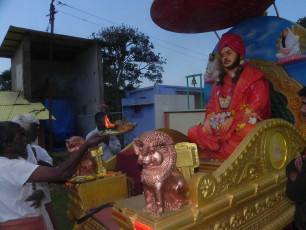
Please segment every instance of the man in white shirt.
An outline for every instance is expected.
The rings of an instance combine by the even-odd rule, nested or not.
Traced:
[[[104,142],[100,143],[101,147],[102,146],[104,154],[102,155],[102,159],[105,161],[112,157],[113,156],[121,150],[121,146],[119,141],[117,137],[116,136],[112,136],[105,139]],[[104,131],[106,129],[105,122],[105,118],[106,114],[103,112],[97,112],[95,115],[95,120],[96,128],[89,133],[86,137],[86,140],[92,136],[100,131]]]

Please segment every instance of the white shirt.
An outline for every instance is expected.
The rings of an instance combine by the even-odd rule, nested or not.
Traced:
[[[27,146],[27,150],[28,154],[27,161],[28,161],[34,164],[37,164],[38,160],[41,160],[46,162],[50,164],[51,165],[53,165],[53,159],[51,158],[46,150],[37,145],[33,145],[29,144]],[[37,159],[35,156],[33,152],[32,148],[34,148],[36,153]]]
[[[33,145],[29,144],[27,146],[27,151],[28,155],[27,160],[28,161],[34,164],[38,164],[39,159],[40,160],[50,164],[52,167],[53,165],[53,159],[51,158],[46,150],[37,145]],[[42,200],[41,201],[41,211],[46,225],[48,230],[54,230],[51,220],[48,213],[45,208],[44,204],[47,204],[51,202],[51,198],[49,186],[48,182],[42,182],[38,183],[34,183],[39,187],[36,189],[40,189],[43,191],[44,195]],[[36,154],[36,158],[33,149],[34,148]]]
[[[26,183],[26,182],[33,172],[38,166],[27,161],[21,158],[11,160],[5,157],[0,157],[0,217],[0,222],[4,222],[10,220],[31,217],[37,216],[41,215],[41,209],[39,208],[29,207],[33,202],[25,202],[25,199],[33,193],[32,183]]]
[[[121,150],[121,146],[119,141],[117,137],[115,136],[111,136],[109,139],[109,144],[107,145],[104,143],[103,142],[99,144],[102,146],[104,154],[102,155],[102,159],[105,161],[112,157],[113,156]],[[86,140],[88,139],[95,134],[99,132],[97,128],[93,130],[86,136]]]
[[[39,146],[35,145],[32,145],[28,144],[27,147],[27,151],[28,155],[27,160],[28,161],[32,163],[37,165],[39,160],[46,161],[44,162],[48,163],[53,166],[53,161],[51,157],[49,155],[47,151]],[[51,197],[49,187],[47,182],[40,182],[40,188],[44,193],[43,200],[42,198],[42,203],[45,204],[51,202]],[[32,149],[33,148],[34,148],[36,153],[37,158],[36,158]]]

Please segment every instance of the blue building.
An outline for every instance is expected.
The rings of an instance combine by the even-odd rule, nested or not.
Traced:
[[[133,90],[126,93],[126,98],[122,99],[122,109],[123,117],[127,119],[130,122],[137,123],[137,127],[132,131],[124,135],[124,142],[127,144],[144,132],[150,130],[166,127],[165,112],[178,111],[185,112],[183,111],[188,111],[188,103],[189,105],[189,110],[198,110],[202,113],[202,117],[204,117],[203,110],[201,110],[201,96],[199,87],[189,87],[189,93],[187,93],[187,87],[180,86],[158,85],[149,87]],[[186,95],[189,94],[189,97]]]

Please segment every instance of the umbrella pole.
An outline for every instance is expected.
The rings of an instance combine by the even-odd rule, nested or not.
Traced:
[[[220,42],[220,37],[215,30],[214,32]]]
[[[275,3],[274,1],[273,5],[276,12],[278,18],[279,18],[279,14]]]

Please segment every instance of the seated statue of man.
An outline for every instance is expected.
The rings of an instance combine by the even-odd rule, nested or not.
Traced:
[[[200,158],[202,153],[210,153],[210,157],[216,155],[216,159],[227,159],[242,140],[256,123],[263,119],[270,118],[271,109],[270,103],[269,86],[267,78],[259,71],[243,60],[246,50],[242,38],[238,35],[229,33],[225,33],[222,37],[219,43],[218,50],[222,60],[223,68],[220,73],[212,88],[211,94],[206,109],[206,113],[204,123],[190,128],[188,132],[189,140],[197,144],[200,151]]]

